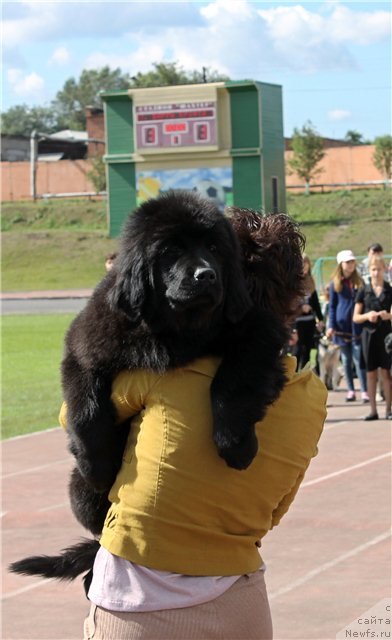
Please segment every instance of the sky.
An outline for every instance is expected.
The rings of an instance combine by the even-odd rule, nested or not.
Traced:
[[[366,1],[358,2],[331,0],[317,2],[302,0],[265,2],[256,0],[164,1],[84,1],[2,1],[2,112],[17,104],[48,106],[69,77],[78,78],[82,70],[108,66],[133,74],[150,71],[154,62],[177,62],[185,70],[208,68],[222,73],[234,80],[250,79],[283,85],[284,135],[291,136],[295,127],[300,128],[309,120],[323,137],[343,138],[349,129],[362,133],[364,140],[372,140],[377,136],[391,133],[391,2]]]

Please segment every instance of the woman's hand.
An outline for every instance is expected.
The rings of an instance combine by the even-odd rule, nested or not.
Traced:
[[[373,323],[376,323],[378,320],[380,313],[375,311],[369,311],[367,314],[367,320]]]
[[[330,328],[327,329],[326,334],[327,337],[330,338],[334,335],[335,331],[334,329],[330,327]]]
[[[379,317],[383,320],[390,320],[391,316],[391,314],[387,312],[389,311],[383,310],[382,310],[378,313]]]

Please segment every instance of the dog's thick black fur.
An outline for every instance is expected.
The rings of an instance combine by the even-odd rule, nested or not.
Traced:
[[[82,475],[97,491],[105,491],[112,485],[120,465],[123,442],[110,397],[113,376],[122,369],[146,368],[161,372],[183,365],[204,353],[218,353],[224,356],[212,388],[212,401],[214,416],[214,438],[220,454],[230,466],[241,469],[249,465],[257,450],[253,426],[264,414],[267,407],[279,394],[285,380],[279,355],[286,338],[286,329],[267,310],[262,318],[252,309],[241,266],[239,244],[231,225],[213,204],[189,192],[171,192],[145,203],[130,216],[124,230],[116,266],[98,286],[85,309],[73,322],[66,338],[66,350],[62,368],[64,398],[68,408],[67,419],[70,447]]]
[[[118,425],[110,397],[112,378],[121,369],[149,368],[160,372],[182,365],[203,354],[216,352],[224,357],[211,387],[214,428],[213,436],[220,454],[230,466],[243,470],[250,464],[257,451],[254,423],[265,415],[266,409],[278,396],[285,380],[280,354],[288,335],[283,319],[289,308],[279,316],[271,308],[270,284],[266,283],[257,305],[252,308],[246,286],[237,239],[229,222],[212,204],[189,193],[170,193],[145,203],[131,215],[124,229],[116,267],[98,286],[85,309],[74,321],[68,333],[62,371],[64,395],[68,409],[67,419],[70,447],[78,466],[72,473],[70,488],[72,508],[77,519],[93,533],[100,533],[108,506],[106,490],[112,485],[121,462],[129,425]],[[51,559],[59,568],[49,570],[47,556],[40,569],[39,556],[11,564],[12,571],[71,579],[75,577],[75,559],[68,549],[63,554]],[[98,543],[88,540],[78,548],[79,555],[92,554]],[[265,275],[274,280],[282,265],[274,264],[265,270]],[[267,250],[259,263],[259,272],[249,275],[248,282],[263,275],[260,265],[268,263]],[[287,253],[280,258],[287,263],[291,254]],[[83,560],[79,573],[85,570],[87,564]],[[287,290],[281,289],[283,305]],[[284,244],[276,236],[274,245]],[[68,557],[72,570],[66,566]]]

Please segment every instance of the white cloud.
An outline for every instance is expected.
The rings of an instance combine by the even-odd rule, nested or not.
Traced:
[[[105,38],[120,37],[132,29],[135,33],[141,30],[147,31],[166,27],[187,25],[191,28],[203,22],[197,2],[153,2],[123,1],[111,2],[107,0],[101,1],[82,0],[78,2],[30,0],[4,3],[3,16],[3,36],[5,45],[11,47],[39,40],[43,41],[52,39],[100,37]]]
[[[93,12],[91,2],[39,2],[35,0],[18,2],[19,12],[6,9],[11,3],[6,3],[3,30],[5,43],[22,53],[23,45],[48,40],[67,42],[67,48],[59,47],[52,56],[52,64],[66,64],[67,52],[74,49],[68,42],[72,38],[82,42],[94,38],[97,44],[96,49],[78,59],[79,69],[110,65],[132,73],[150,70],[153,62],[166,61],[178,61],[186,70],[206,66],[236,78],[257,78],[271,76],[280,70],[308,73],[357,68],[357,62],[350,48],[352,44],[363,46],[384,40],[390,33],[390,16],[387,11],[367,10],[355,10],[338,2],[290,4],[276,2],[272,8],[261,9],[264,3],[251,0],[211,0],[207,5],[196,2],[95,2]],[[13,66],[22,66],[14,56]],[[129,43],[124,54],[124,42],[127,38]]]
[[[386,39],[390,34],[391,28],[389,11],[355,11],[337,4],[331,4],[323,9],[329,13],[316,13],[300,5],[275,7],[271,9],[257,11],[260,17],[264,20],[275,50],[286,65],[297,70],[308,71],[315,71],[329,69],[356,68],[356,62],[348,48],[348,44],[366,45]]]
[[[49,60],[49,64],[55,66],[61,66],[66,65],[70,61],[71,57],[69,50],[64,46],[60,46],[55,49],[52,55]]]
[[[335,109],[328,111],[328,119],[332,121],[339,121],[346,120],[352,117],[352,112],[348,110],[342,109]]]
[[[384,11],[375,11],[371,12],[359,11],[353,11],[347,7],[343,6],[336,6],[329,18],[326,17],[325,26],[328,30],[328,37],[337,42],[349,42],[357,44],[365,45],[377,42],[389,36],[391,32],[390,12]]]
[[[15,94],[24,98],[31,98],[38,97],[42,92],[44,88],[45,82],[43,78],[34,72],[25,75],[20,69],[14,68],[8,70],[7,75],[8,80]]]
[[[388,37],[391,32],[390,13],[386,11],[353,11],[349,7],[337,5],[330,5],[330,15],[325,15],[310,11],[301,5],[291,6],[282,6],[270,9],[258,11],[259,15],[265,20],[268,25],[271,35],[276,42],[288,40],[299,44],[304,41],[310,40],[313,45],[321,42],[339,44],[343,43],[368,44],[380,41]]]
[[[7,18],[3,18],[3,41],[5,46],[10,48],[39,39],[44,34],[52,31],[57,22],[56,11],[51,10],[52,5],[49,3],[42,3],[26,2],[21,4],[25,9],[26,13],[22,16]]]

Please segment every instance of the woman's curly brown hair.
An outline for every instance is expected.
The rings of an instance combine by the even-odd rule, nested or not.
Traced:
[[[295,318],[299,303],[304,294],[303,259],[303,253],[305,245],[305,239],[297,224],[290,216],[281,213],[264,215],[252,210],[235,207],[229,207],[225,211],[239,239],[243,256],[243,267],[247,282],[248,289],[253,301],[257,306],[271,310],[288,326]]]

